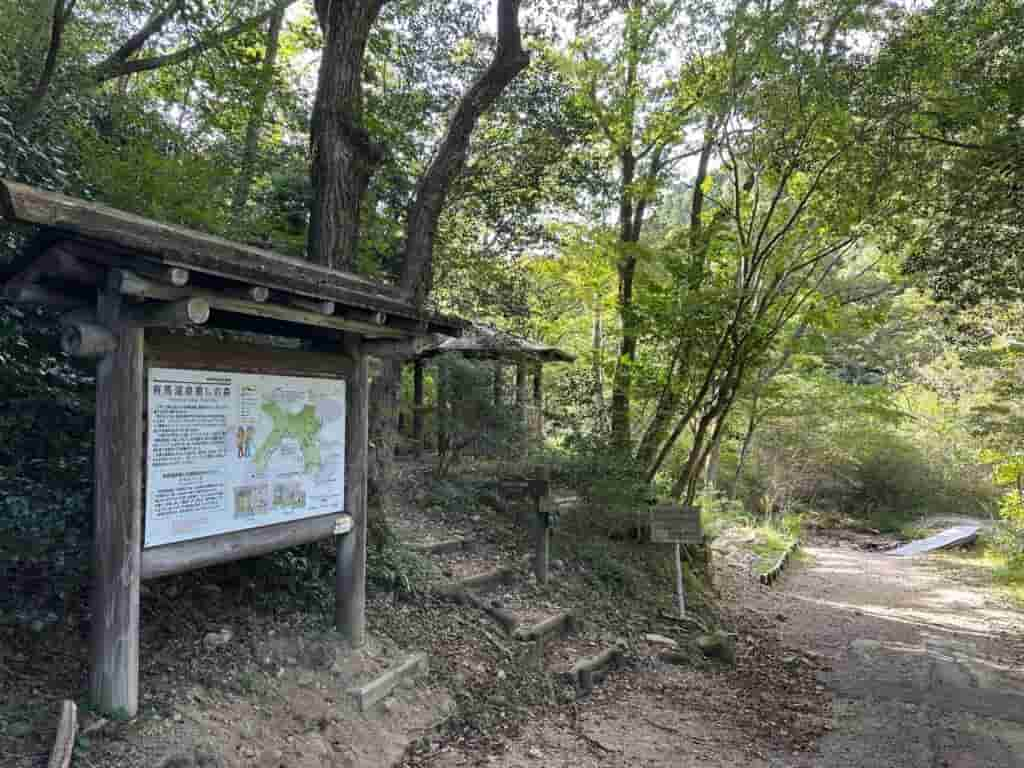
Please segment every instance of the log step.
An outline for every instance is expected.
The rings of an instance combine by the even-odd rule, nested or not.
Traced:
[[[602,681],[606,676],[609,669],[618,667],[622,657],[623,652],[622,648],[616,645],[606,649],[595,655],[581,659],[577,662],[567,674],[570,681],[575,685],[580,696],[585,696],[592,692],[594,685]]]
[[[452,584],[441,587],[439,591],[443,595],[454,597],[467,590],[487,590],[511,581],[516,577],[516,569],[512,567],[502,567],[494,570],[466,578]]]
[[[353,698],[359,712],[365,712],[376,703],[387,696],[404,680],[414,678],[428,671],[428,656],[421,652],[407,656],[400,664],[389,669],[372,681],[363,686],[350,689],[349,693]]]
[[[470,604],[486,613],[499,624],[507,635],[514,636],[518,629],[519,619],[510,612],[499,607],[468,591],[463,590],[455,595],[455,600],[462,604]]]
[[[457,538],[426,544],[413,545],[411,549],[419,554],[430,555],[447,554],[455,552],[471,550],[472,546],[472,539],[468,538]]]
[[[565,611],[561,613],[544,620],[534,625],[517,629],[514,634],[515,638],[521,641],[544,640],[556,634],[564,638],[576,630],[577,619],[574,611]]]

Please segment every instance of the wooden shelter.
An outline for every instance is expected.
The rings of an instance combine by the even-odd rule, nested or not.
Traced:
[[[93,702],[100,710],[134,716],[138,705],[140,581],[335,536],[337,540],[336,624],[353,646],[364,641],[368,392],[368,356],[407,356],[427,334],[459,335],[462,322],[416,309],[395,288],[347,273],[12,182],[0,180],[0,212],[8,222],[40,228],[2,289],[9,301],[42,304],[62,311],[62,345],[68,354],[96,359],[95,522],[90,689]],[[268,345],[267,340],[289,339],[287,347]]]
[[[576,360],[575,356],[556,347],[527,339],[483,324],[471,324],[460,336],[440,340],[424,347],[414,358],[413,441],[420,446],[423,440],[424,386],[423,382],[425,361],[446,353],[457,353],[472,359],[492,361],[494,366],[495,402],[500,405],[504,398],[504,368],[509,365],[515,365],[515,405],[522,408],[528,434],[535,439],[541,439],[543,431],[543,365],[550,363],[570,363]],[[532,375],[532,394],[530,383]]]

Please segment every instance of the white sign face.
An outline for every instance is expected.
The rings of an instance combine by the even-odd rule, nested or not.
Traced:
[[[148,438],[144,548],[340,512],[344,509],[345,427],[345,381],[210,371],[150,368],[148,372]]]

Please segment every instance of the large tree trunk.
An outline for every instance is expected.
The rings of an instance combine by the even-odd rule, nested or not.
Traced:
[[[627,147],[620,156],[621,185],[619,211],[619,244],[620,250],[618,268],[618,309],[621,327],[621,337],[618,357],[614,373],[611,406],[612,444],[623,452],[628,451],[631,441],[631,391],[632,375],[631,366],[636,357],[637,345],[637,331],[633,308],[633,283],[637,261],[634,247],[640,232],[633,232],[633,199],[632,186],[635,178],[636,162],[631,149]]]
[[[266,103],[273,85],[280,34],[284,19],[284,9],[281,9],[270,18],[266,40],[266,47],[259,81],[253,95],[253,104],[246,132],[244,147],[232,202],[232,212],[236,223],[242,220],[248,202],[258,154],[260,135],[265,117]]]
[[[372,174],[383,158],[383,149],[372,140],[363,123],[363,65],[369,33],[386,0],[315,0],[315,9],[325,39],[311,124],[311,176],[314,196],[308,232],[307,250],[310,261],[334,268],[351,269],[355,264],[359,239],[361,206]]]

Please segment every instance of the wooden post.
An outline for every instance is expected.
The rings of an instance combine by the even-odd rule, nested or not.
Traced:
[[[414,360],[413,380],[413,398],[412,435],[414,441],[416,454],[421,456],[423,449],[423,417],[424,395],[424,364],[422,359]]]
[[[519,361],[516,366],[516,404],[521,407],[525,407],[528,402],[528,390],[527,367],[525,362]]]
[[[363,353],[360,338],[353,336],[346,336],[346,353],[355,361],[353,374],[346,380],[346,411],[345,510],[352,518],[352,528],[349,533],[336,537],[337,551],[336,596],[336,627],[354,648],[361,646],[365,640],[367,505],[368,420],[369,398],[368,359]]]
[[[674,560],[676,579],[676,590],[677,602],[680,618],[685,617],[685,595],[681,556],[681,544],[677,541],[674,545]]]
[[[100,359],[97,366],[96,389],[94,545],[90,690],[92,702],[100,711],[134,718],[138,708],[139,621],[142,510],[143,414],[143,330],[120,325],[122,301],[115,278],[99,293],[97,319],[115,333],[117,348]]]
[[[534,519],[534,540],[535,548],[533,566],[539,584],[547,584],[549,576],[549,552],[550,532],[547,513],[549,511],[547,505],[551,503],[550,496],[537,497]]]
[[[535,422],[537,426],[537,434],[535,437],[541,445],[543,444],[544,426],[544,413],[543,409],[544,405],[543,390],[543,363],[537,363],[534,369],[533,380],[533,399],[536,412]]]
[[[503,403],[504,380],[504,368],[503,363],[499,360],[494,361],[494,405],[499,406]]]

